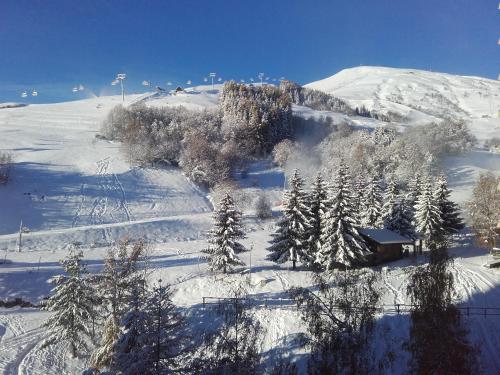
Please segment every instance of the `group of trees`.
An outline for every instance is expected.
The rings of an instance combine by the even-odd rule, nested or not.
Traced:
[[[440,163],[444,156],[456,154],[470,150],[475,141],[464,122],[443,121],[439,124],[435,123],[407,128],[404,132],[399,132],[394,128],[390,126],[378,128],[372,131],[353,129],[349,132],[333,132],[309,152],[321,161],[321,168],[332,173],[338,168],[339,160],[343,160],[348,164],[352,174],[356,176],[366,175],[377,176],[390,176],[398,182],[404,182],[423,170],[427,173],[433,174],[440,169]]]
[[[132,243],[126,240],[109,250],[102,271],[96,274],[89,273],[83,260],[83,253],[73,247],[61,264],[65,273],[52,278],[55,288],[43,308],[53,313],[44,325],[49,333],[42,346],[62,344],[72,356],[89,358],[89,367],[84,373],[88,375],[104,374],[119,375],[190,373],[203,374],[254,374],[261,359],[260,350],[263,329],[242,304],[230,304],[221,316],[217,316],[218,325],[202,330],[197,336],[191,335],[186,317],[172,301],[172,291],[169,285],[162,285],[161,279],[155,284],[149,284],[148,258],[143,241]]]
[[[183,333],[184,321],[171,300],[171,292],[168,286],[158,285],[148,286],[145,247],[144,243],[140,241],[132,244],[128,241],[122,241],[117,247],[109,250],[103,270],[97,274],[89,274],[82,260],[83,253],[73,248],[65,260],[61,261],[65,273],[56,277],[51,281],[55,284],[52,294],[43,307],[54,313],[44,324],[48,330],[48,336],[43,345],[62,343],[68,347],[72,356],[88,355],[91,351],[90,362],[91,368],[85,372],[93,375],[105,371],[110,374],[166,374],[182,367],[180,360],[186,347],[186,337]]]
[[[429,176],[417,176],[404,190],[393,181],[385,182],[379,179],[355,180],[350,176],[348,167],[342,163],[330,187],[319,173],[310,190],[305,190],[305,182],[296,170],[289,182],[289,189],[284,194],[283,212],[271,241],[268,259],[278,263],[291,262],[294,270],[299,262],[307,268],[329,270],[337,268],[354,267],[366,264],[371,253],[365,239],[359,232],[359,228],[385,228],[396,232],[410,239],[422,238],[428,245],[435,236],[447,237],[463,229],[464,225],[459,215],[458,206],[450,200],[450,191],[444,176],[440,176],[433,181]],[[227,272],[235,266],[244,264],[237,255],[247,250],[239,241],[245,236],[241,223],[241,213],[236,209],[232,197],[226,193],[214,214],[214,228],[210,233],[210,245],[205,251],[211,270]]]
[[[181,107],[148,107],[143,104],[133,106],[129,108],[118,106],[111,110],[102,126],[102,134],[105,138],[122,142],[124,151],[131,163],[142,165],[162,163],[180,166],[191,180],[211,187],[230,178],[234,169],[240,167],[244,161],[253,157],[261,156],[271,151],[273,146],[284,138],[291,137],[291,106],[288,97],[272,86],[251,87],[230,81],[225,84],[220,97],[219,110],[194,111]]]
[[[459,215],[458,206],[450,200],[450,191],[444,176],[440,176],[433,181],[427,176],[422,177],[417,175],[408,187],[399,186],[393,181],[385,182],[380,179],[356,180],[352,178],[346,165],[342,163],[330,188],[320,174],[317,176],[309,192],[304,191],[304,181],[296,170],[289,182],[289,190],[285,193],[283,215],[271,242],[269,259],[279,263],[291,261],[294,269],[299,261],[307,267],[326,269],[358,266],[366,262],[366,255],[370,254],[367,244],[359,232],[359,228],[386,228],[413,240],[418,236],[429,242],[433,236],[448,236],[462,229],[464,225]]]

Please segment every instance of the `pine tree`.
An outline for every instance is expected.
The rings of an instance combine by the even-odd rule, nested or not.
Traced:
[[[353,208],[351,192],[351,179],[347,167],[342,163],[333,184],[333,194],[328,203],[329,208],[325,215],[324,220],[325,224],[322,229],[321,238],[322,246],[318,254],[317,261],[320,267],[324,269],[332,269],[340,266],[351,267],[364,262],[364,256],[370,252],[365,241],[360,235],[357,229],[359,223],[354,212]]]
[[[312,186],[309,200],[310,212],[310,246],[309,253],[314,260],[317,253],[321,247],[321,229],[323,225],[323,220],[325,213],[326,215],[328,196],[327,186],[320,172],[318,174]]]
[[[409,199],[402,194],[396,201],[390,214],[385,221],[385,228],[393,231],[398,233],[403,236],[413,240],[416,239],[415,229],[412,223],[413,219],[413,209],[409,203]]]
[[[102,320],[104,321],[101,337],[101,342],[91,355],[91,364],[94,368],[99,369],[110,366],[114,353],[114,346],[119,337],[120,331],[119,327],[124,315],[129,309],[132,296],[137,293],[139,286],[144,294],[146,287],[145,273],[146,268],[142,259],[145,248],[144,242],[140,241],[133,244],[127,240],[122,240],[117,247],[110,248],[107,254],[103,271],[95,277],[99,297],[102,302],[99,307]]]
[[[372,178],[368,180],[368,182],[363,193],[362,207],[361,218],[361,223],[363,227],[374,228],[379,228],[383,225],[382,216],[382,189],[379,180]]]
[[[182,317],[176,312],[176,308],[171,299],[171,292],[169,286],[158,285],[148,295],[144,296],[139,289],[133,294],[129,311],[124,317],[122,323],[122,334],[115,344],[114,351],[115,352],[111,367],[113,371],[124,375],[129,374],[170,374],[179,368],[179,356],[183,353],[185,341],[182,331],[184,324]]]
[[[72,356],[76,357],[80,349],[88,350],[88,340],[91,336],[92,328],[92,321],[94,313],[93,305],[95,304],[94,292],[87,275],[87,271],[85,266],[82,262],[83,254],[81,251],[77,252],[72,248],[70,253],[61,263],[66,274],[57,276],[50,281],[55,285],[52,295],[43,308],[54,313],[43,325],[48,328],[48,333],[49,337],[45,340],[43,345],[46,346],[59,342],[67,342]]]
[[[433,187],[428,178],[422,182],[421,187],[415,207],[415,214],[414,219],[416,231],[419,233],[428,244],[434,240],[432,239],[441,237],[443,233],[442,221],[438,202],[434,194]]]
[[[440,175],[437,179],[434,194],[436,200],[439,208],[443,229],[446,234],[452,234],[456,233],[464,228],[464,224],[462,219],[459,215],[459,209],[456,203],[450,200],[451,191],[448,187],[447,181],[444,175]]]
[[[394,180],[391,179],[387,185],[383,199],[383,203],[381,211],[381,220],[385,223],[386,219],[392,216],[393,212],[398,202],[397,203],[399,192],[398,188]]]
[[[358,177],[355,181],[353,185],[353,207],[355,211],[359,217],[359,220],[361,220],[361,214],[363,211],[364,191],[366,187],[366,182],[362,177]]]
[[[211,232],[211,237],[209,241],[211,245],[202,252],[209,254],[207,257],[211,270],[221,270],[225,273],[232,267],[236,265],[243,265],[244,263],[238,258],[237,254],[247,250],[237,240],[244,238],[244,234],[242,230],[241,219],[241,213],[235,209],[233,200],[229,194],[226,194],[220,203],[219,209],[215,211],[213,218],[214,220],[214,228]]]
[[[284,193],[284,205],[283,216],[278,223],[278,230],[273,236],[269,249],[268,259],[278,263],[283,263],[287,261],[292,261],[292,268],[295,269],[297,261],[309,265],[313,260],[309,251],[309,246],[310,240],[308,236],[310,231],[311,226],[309,222],[310,212],[307,205],[308,201],[308,197],[303,188],[304,182],[296,169],[290,181],[290,190]]]

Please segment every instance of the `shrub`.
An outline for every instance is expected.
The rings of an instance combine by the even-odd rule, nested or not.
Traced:
[[[257,217],[262,220],[267,219],[272,217],[272,214],[271,203],[268,196],[264,193],[260,193],[255,202],[255,212]]]

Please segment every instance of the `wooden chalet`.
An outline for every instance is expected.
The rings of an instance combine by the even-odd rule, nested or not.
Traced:
[[[375,264],[396,260],[402,258],[404,254],[404,245],[408,245],[413,247],[413,251],[415,251],[415,241],[414,241],[388,229],[380,229],[364,228],[359,230],[359,232],[363,237],[372,251],[373,253],[372,262]]]

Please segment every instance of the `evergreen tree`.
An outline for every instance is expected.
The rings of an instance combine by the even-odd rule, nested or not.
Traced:
[[[43,308],[54,313],[43,325],[48,328],[48,337],[44,342],[44,347],[59,342],[65,342],[69,345],[70,352],[73,357],[77,356],[78,350],[88,350],[88,339],[90,338],[92,330],[92,321],[94,313],[93,305],[95,304],[94,292],[87,275],[87,271],[85,266],[82,262],[83,254],[81,251],[77,252],[72,248],[70,253],[61,263],[66,274],[57,276],[50,281],[55,285],[52,295]]]
[[[362,177],[358,177],[355,181],[353,185],[353,208],[356,213],[359,217],[359,220],[361,220],[361,214],[363,211],[364,191],[366,187],[366,182]]]
[[[114,348],[115,353],[111,368],[115,372],[122,374],[169,374],[179,369],[179,357],[183,352],[185,341],[181,331],[184,325],[182,317],[175,311],[176,307],[171,300],[171,292],[169,287],[159,286],[155,287],[146,297],[137,289],[132,298],[130,310],[124,317],[122,324],[122,333]]]
[[[379,179],[370,178],[364,190],[363,194],[361,218],[361,224],[363,227],[374,228],[379,228],[383,225],[382,216],[382,190]]]
[[[99,297],[102,302],[99,307],[101,316],[104,322],[101,337],[101,341],[99,345],[92,354],[91,359],[91,366],[97,369],[105,367],[109,367],[114,353],[114,346],[119,337],[120,331],[120,324],[125,314],[129,309],[133,295],[137,295],[139,288],[144,294],[146,289],[145,273],[146,269],[145,265],[141,258],[145,250],[145,244],[141,240],[133,244],[128,240],[124,240],[119,242],[118,246],[109,249],[106,257],[103,271],[95,277]]]
[[[415,229],[412,223],[413,217],[413,208],[410,206],[408,198],[402,195],[395,201],[392,211],[385,221],[385,228],[393,231],[398,233],[403,236],[410,239],[416,239]]]
[[[321,247],[321,229],[323,225],[323,219],[326,213],[327,209],[328,193],[327,186],[320,172],[318,174],[312,186],[309,200],[310,212],[310,246],[309,253],[314,260],[317,253]]]
[[[394,210],[398,202],[397,203],[399,192],[398,187],[393,179],[391,179],[388,184],[383,198],[383,203],[381,211],[381,219],[385,224],[386,219],[392,216]]]
[[[247,250],[237,240],[244,238],[244,234],[242,230],[241,219],[241,213],[235,209],[233,200],[229,194],[226,194],[220,203],[219,207],[215,212],[213,217],[214,221],[214,228],[211,232],[211,237],[209,241],[211,245],[202,252],[209,254],[207,257],[211,270],[221,270],[225,273],[232,267],[236,265],[243,265],[244,263],[238,258],[237,254]]]
[[[351,179],[347,167],[342,163],[333,184],[333,194],[328,203],[328,210],[324,217],[324,225],[322,229],[321,238],[322,247],[318,253],[317,260],[319,266],[324,269],[332,269],[341,266],[350,267],[364,262],[364,256],[370,252],[365,241],[360,235],[357,229],[359,224],[353,209],[351,190]]]
[[[436,238],[441,237],[443,233],[442,220],[439,205],[436,199],[431,182],[427,179],[422,182],[421,187],[415,207],[415,214],[414,218],[416,231],[419,233],[428,244]]]
[[[307,205],[308,199],[306,192],[304,190],[304,182],[296,169],[290,181],[290,189],[284,195],[284,207],[282,219],[278,223],[278,230],[273,236],[269,249],[268,259],[278,263],[283,263],[287,261],[292,261],[292,268],[296,269],[296,263],[300,261],[308,265],[314,260],[309,252],[309,245],[310,241],[309,236],[311,226],[309,222],[310,212]]]
[[[434,194],[436,200],[439,208],[443,229],[446,234],[453,234],[463,229],[464,225],[462,218],[459,215],[459,209],[457,204],[450,200],[451,191],[448,187],[447,181],[444,175],[440,175],[437,179]]]

